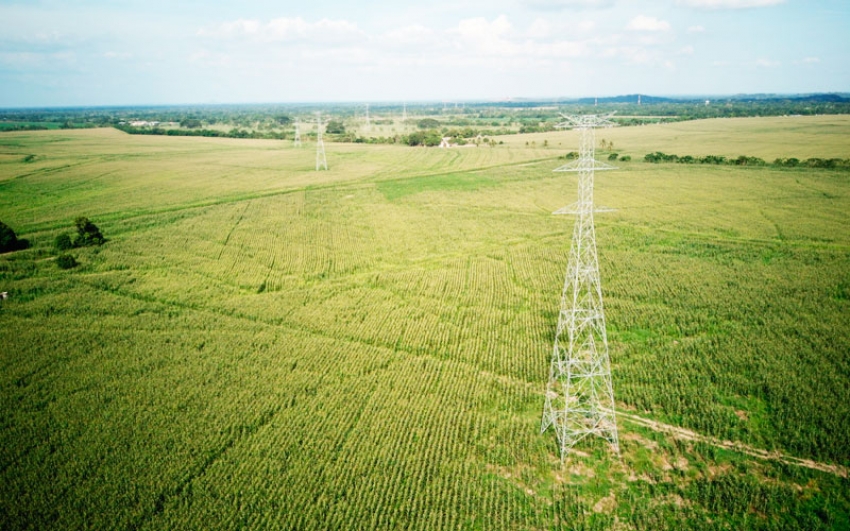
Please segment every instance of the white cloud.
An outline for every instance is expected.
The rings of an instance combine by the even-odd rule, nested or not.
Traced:
[[[541,10],[558,11],[568,9],[601,9],[610,7],[614,4],[616,0],[520,0],[521,4],[528,8]]]
[[[354,23],[344,20],[322,19],[313,23],[307,22],[300,17],[292,18],[284,18],[270,19],[267,23],[262,23],[256,20],[239,19],[208,28],[202,28],[196,33],[200,36],[224,39],[254,39],[266,42],[295,42],[304,41],[334,45],[348,44],[365,39],[365,35]]]
[[[539,57],[554,58],[573,58],[588,54],[588,48],[587,44],[582,42],[562,41],[551,43],[541,44],[528,43],[525,49],[532,54]]]
[[[760,67],[768,68],[772,68],[780,66],[782,64],[778,61],[765,59],[758,59],[755,64]]]
[[[694,50],[693,46],[688,45],[678,50],[677,54],[682,55],[693,55],[694,51]]]
[[[628,22],[627,29],[635,31],[666,31],[670,30],[670,26],[668,22],[656,18],[643,15],[639,15]]]
[[[784,3],[786,0],[678,0],[678,3],[692,7],[712,9],[738,9],[764,7],[768,7]]]
[[[705,28],[704,27],[700,25],[695,25],[697,26],[692,26],[688,27],[687,31],[690,33],[700,33],[705,32]]]
[[[455,39],[454,44],[458,51],[475,52],[485,55],[504,55],[508,56],[517,54],[519,50],[518,44],[508,38],[513,32],[513,28],[505,15],[501,15],[491,22],[482,17],[462,20],[457,27],[449,32]]]
[[[550,36],[552,32],[552,25],[549,21],[544,19],[538,18],[532,24],[529,28],[528,33],[531,38],[546,38]]]
[[[801,61],[804,63],[808,64],[812,64],[819,63],[820,59],[817,57],[806,57]]]
[[[435,38],[436,34],[432,29],[416,24],[418,25],[408,26],[391,31],[384,35],[384,39],[391,45],[407,46],[411,45],[420,46],[430,42]]]

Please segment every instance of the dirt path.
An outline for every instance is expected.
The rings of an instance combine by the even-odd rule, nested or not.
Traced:
[[[772,452],[752,447],[743,443],[723,440],[700,434],[690,430],[666,424],[620,411],[616,411],[618,417],[634,424],[652,429],[652,430],[671,434],[676,439],[706,443],[718,447],[743,453],[761,459],[778,461],[786,464],[795,465],[833,474],[844,478],[848,478],[848,470],[845,466],[817,462],[812,460],[789,456],[777,451]]]

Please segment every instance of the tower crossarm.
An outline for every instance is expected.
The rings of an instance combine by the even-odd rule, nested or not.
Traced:
[[[555,127],[566,129],[610,128],[618,125],[611,120],[616,111],[603,115],[572,115],[560,114],[564,121]]]

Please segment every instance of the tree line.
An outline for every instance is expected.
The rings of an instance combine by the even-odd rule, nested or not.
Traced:
[[[801,167],[829,169],[850,169],[850,159],[831,158],[827,159],[814,157],[802,160],[793,157],[787,158],[776,158],[773,162],[769,163],[758,157],[742,155],[737,157],[729,157],[714,155],[699,156],[668,154],[661,152],[655,152],[644,155],[644,161],[651,163],[660,163],[664,162],[686,164],[710,164],[719,165],[724,164],[742,166],[771,166],[788,168]]]

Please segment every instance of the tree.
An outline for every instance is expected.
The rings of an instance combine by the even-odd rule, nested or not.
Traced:
[[[429,118],[425,118],[417,121],[417,126],[421,129],[435,129],[440,126],[440,122],[435,119]]]
[[[340,121],[336,120],[331,120],[326,124],[325,132],[329,134],[345,134],[345,129],[344,124]]]
[[[25,239],[18,239],[14,231],[8,226],[2,222],[0,222],[0,253],[9,252],[29,248],[29,241]]]
[[[75,224],[78,233],[73,242],[75,247],[94,245],[101,245],[106,241],[99,228],[86,217],[81,216],[75,219]]]

